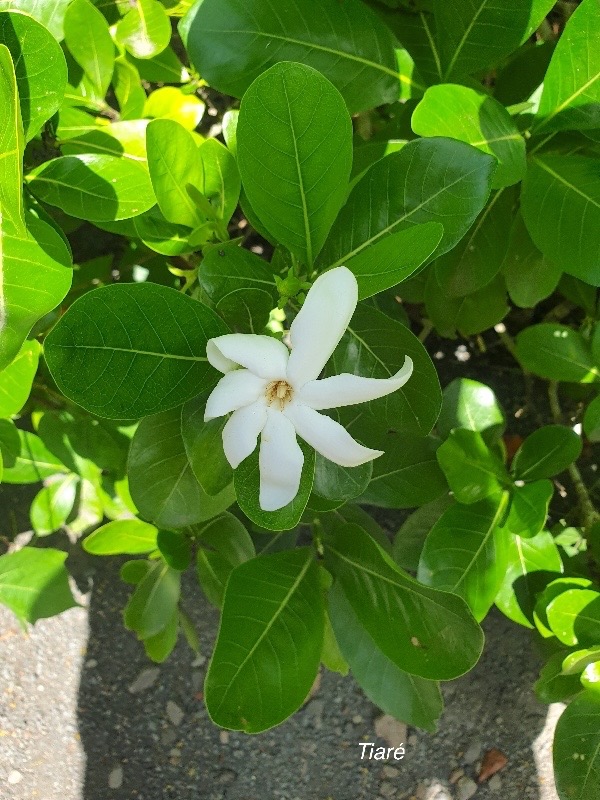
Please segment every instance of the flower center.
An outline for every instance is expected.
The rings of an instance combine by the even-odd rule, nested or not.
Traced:
[[[293,391],[289,383],[284,380],[277,380],[269,383],[266,388],[266,399],[269,406],[275,403],[279,405],[279,410],[283,410],[284,406],[292,399]]]

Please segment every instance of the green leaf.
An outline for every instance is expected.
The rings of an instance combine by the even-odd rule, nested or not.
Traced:
[[[204,411],[207,397],[206,393],[189,401],[182,407],[181,426],[181,431],[186,452],[193,473],[204,492],[212,496],[216,495],[231,483],[233,479],[233,470],[225,458],[222,440],[222,431],[227,421],[226,417],[204,422]]]
[[[444,80],[468,75],[499,63],[532,35],[554,5],[553,0],[511,0],[510,5],[494,3],[490,0],[467,0],[463,2],[449,2],[445,0],[434,0],[434,8],[441,53]]]
[[[231,514],[227,512],[202,525],[200,532],[200,539],[197,555],[196,568],[199,584],[210,602],[217,607],[222,608],[226,584],[233,569],[256,555],[253,542],[241,521]]]
[[[456,378],[444,388],[441,412],[436,424],[436,429],[441,438],[447,438],[453,428],[463,428],[481,433],[485,441],[490,443],[502,433],[505,427],[505,415],[493,390],[487,385],[468,378]]]
[[[436,455],[450,487],[459,503],[471,504],[497,493],[510,482],[504,465],[497,455],[488,448],[481,434],[477,431],[458,428],[452,430],[446,441],[438,448]]]
[[[63,566],[68,553],[48,548],[41,549],[25,547],[19,551],[0,556],[0,602],[12,610],[21,622],[35,623],[38,619],[54,616],[76,605],[69,587],[67,570]]]
[[[169,46],[158,55],[150,59],[137,59],[132,56],[128,56],[128,60],[135,66],[143,80],[153,83],[184,83],[190,79],[189,73],[177,56],[172,48]]]
[[[163,215],[158,206],[153,206],[150,210],[141,215],[135,217],[130,221],[135,233],[143,242],[149,248],[164,255],[173,256],[188,252],[193,249],[188,242],[190,232],[188,228],[168,222]]]
[[[386,397],[369,403],[361,404],[361,409],[397,430],[423,434],[429,433],[436,421],[441,406],[441,391],[436,370],[425,348],[411,330],[369,305],[360,303],[357,307],[350,323],[332,357],[331,374],[349,373],[376,378],[390,378],[404,365],[405,355],[413,360],[413,372],[409,380],[402,388]]]
[[[481,621],[487,614],[493,604],[505,574],[507,563],[507,531],[501,527],[507,506],[508,492],[483,500],[466,508],[456,504],[449,507],[436,522],[426,539],[418,566],[417,579],[425,585],[457,594],[466,601],[476,620]]]
[[[202,179],[197,188],[208,199],[215,210],[217,217],[225,223],[229,222],[237,206],[240,194],[241,186],[240,176],[235,158],[229,150],[217,140],[213,138],[209,138],[200,145],[198,149],[202,171]]]
[[[144,117],[168,119],[178,122],[188,131],[193,131],[198,125],[202,119],[205,111],[205,104],[195,94],[187,94],[178,88],[168,86],[154,90],[147,98],[144,110]]]
[[[557,287],[562,274],[561,268],[554,262],[546,258],[534,244],[525,225],[521,213],[517,213],[512,225],[508,242],[508,249],[505,254],[502,269],[508,292],[513,303],[522,308],[534,308],[537,304],[551,295]],[[505,237],[506,232],[502,231]]]
[[[203,181],[204,172],[197,146],[191,134],[175,120],[159,119],[150,122],[147,128],[147,146],[149,171],[158,204],[166,220],[193,228],[206,220],[192,198],[187,186],[199,188]]]
[[[194,476],[186,454],[181,433],[181,410],[178,408],[144,418],[137,429],[132,441],[128,462],[129,489],[133,500],[141,516],[155,523],[158,527],[179,528],[192,525],[220,514],[235,501],[235,497],[231,485],[213,497],[204,492]]]
[[[25,140],[29,141],[39,132],[43,125],[58,109],[62,101],[67,81],[67,66],[61,49],[54,37],[43,25],[30,17],[20,13],[0,13],[0,43],[6,45],[11,53],[15,69]]]
[[[545,256],[553,261],[566,272],[596,286],[600,285],[599,247],[595,233],[600,225],[600,176],[598,168],[598,160],[579,155],[545,155],[533,156],[523,183],[521,198],[521,209],[525,223],[533,241]]]
[[[132,560],[126,562],[121,566],[120,573],[120,577],[123,581],[132,585],[138,585],[145,576],[152,565],[152,562],[145,560]]]
[[[508,312],[505,283],[501,276],[497,276],[482,288],[463,297],[451,298],[445,281],[447,276],[440,274],[437,269],[430,269],[428,273],[428,277],[425,289],[425,303],[427,313],[441,336],[455,338],[457,329],[463,336],[470,336],[493,327],[502,320]]]
[[[465,602],[457,596],[423,586],[400,570],[392,560],[362,528],[356,525],[346,525],[336,529],[332,536],[325,542],[326,565],[348,600],[360,625],[364,628],[380,650],[393,664],[411,674],[434,680],[443,680],[455,678],[472,668],[479,658],[483,644],[483,634],[468,610]]]
[[[591,647],[600,640],[600,593],[592,589],[576,588],[562,592],[547,605],[546,612],[549,628],[563,644],[572,647]]]
[[[114,71],[112,81],[113,87],[119,108],[121,120],[138,120],[143,114],[146,98],[146,94],[140,82],[140,76],[134,65],[129,62],[123,57],[119,57],[115,61]]]
[[[417,224],[443,220],[444,235],[437,251],[438,256],[452,248],[464,235],[484,206],[489,194],[491,180],[495,167],[495,159],[466,144],[451,139],[435,138],[411,141],[399,151],[376,162],[356,184],[332,228],[318,262],[323,267],[333,267],[345,264],[364,250],[389,235]],[[405,186],[412,186],[409,194],[405,190]]]
[[[544,80],[544,87],[537,114],[534,129],[536,133],[563,130],[591,129],[600,127],[600,53],[594,43],[600,34],[600,19],[596,0],[583,0],[570,17],[557,45]]]
[[[73,0],[0,0],[0,9],[4,11],[12,10],[25,12],[39,22],[52,33],[56,40],[60,42],[64,36],[63,22],[67,7]]]
[[[566,657],[562,654],[564,659],[562,666],[563,673],[566,675],[578,674],[590,664],[600,660],[600,645],[595,647],[579,650],[568,655]]]
[[[554,492],[554,486],[550,481],[543,479],[520,486],[516,486],[513,491],[509,515],[505,527],[513,534],[525,538],[531,538],[538,535],[544,527],[547,518],[549,504]]]
[[[370,700],[385,712],[406,723],[434,732],[437,720],[444,707],[438,683],[406,673],[384,654],[360,622],[341,588],[337,584],[329,593],[329,609],[332,625],[341,650],[351,669],[354,677]]]
[[[180,405],[203,389],[211,389],[219,374],[208,364],[205,354],[207,340],[227,332],[225,326],[210,309],[173,289],[149,283],[106,286],[85,294],[74,303],[45,340],[45,356],[52,375],[63,394],[93,413],[115,419],[134,419]]]
[[[0,417],[10,417],[17,414],[27,401],[38,366],[40,346],[36,339],[25,342],[18,354],[9,366],[0,371]]]
[[[1,440],[4,444],[8,453],[4,453],[5,466],[2,479],[4,483],[15,484],[26,484],[37,483],[58,473],[65,473],[69,471],[60,460],[47,449],[39,437],[27,431],[18,430],[15,437],[14,432],[8,435],[0,429]]]
[[[584,414],[583,423],[583,430],[587,439],[591,442],[596,443],[600,441],[600,396],[596,396],[587,406]]]
[[[513,621],[528,628],[533,628],[533,612],[536,601],[536,596],[556,574],[562,572],[563,568],[559,552],[551,534],[547,531],[543,531],[534,537],[525,539],[518,536],[509,536],[508,541],[508,567],[501,587],[495,601],[500,611]]]
[[[495,157],[499,164],[493,178],[492,187],[497,188],[511,185],[520,181],[525,173],[525,142],[511,116],[501,104],[484,93],[465,86],[444,84],[428,88],[412,116],[412,128],[419,136],[445,136],[465,142]]]
[[[428,260],[440,243],[444,230],[443,226],[436,222],[427,222],[395,233],[377,242],[349,260],[346,265],[353,273],[357,279],[359,300],[364,299],[397,285],[407,278]]]
[[[300,62],[318,70],[340,90],[351,114],[397,100],[400,91],[393,35],[372,10],[357,0],[346,0],[342,6],[335,0],[323,0],[317,4],[304,0],[286,8],[284,17],[274,11],[273,7],[259,0],[205,0],[193,6],[180,25],[180,33],[192,62],[207,82],[220,92],[241,98],[250,85],[263,71],[280,62]]]
[[[245,94],[241,104],[237,129],[237,157],[245,193],[253,209],[270,234],[283,244],[305,264],[311,266],[322,247],[333,222],[346,196],[352,161],[352,132],[350,118],[342,97],[330,82],[312,68],[298,64],[283,63],[274,66],[255,80]],[[314,111],[318,104],[319,114]]]
[[[581,683],[578,675],[565,675],[562,671],[562,664],[566,653],[562,650],[553,654],[541,670],[539,679],[534,684],[535,693],[541,702],[548,703],[563,702],[581,691]]]
[[[538,429],[528,436],[518,450],[514,457],[511,470],[516,479],[532,481],[542,478],[549,478],[563,471],[581,455],[582,445],[581,437],[570,428],[559,425],[549,425]]]
[[[174,569],[181,572],[185,571],[191,563],[192,551],[190,539],[184,533],[168,530],[159,530],[157,537],[157,545],[163,558],[168,565]]]
[[[341,652],[332,627],[329,614],[326,611],[323,645],[323,649],[321,655],[321,662],[325,668],[332,672],[336,672],[344,677],[349,674],[349,666]]]
[[[146,149],[146,128],[149,120],[136,119],[134,120],[123,120],[100,126],[90,130],[84,129],[81,133],[69,136],[68,140],[60,142],[63,155],[73,155],[97,153],[118,156],[135,161],[145,166],[147,156]]]
[[[110,522],[97,529],[83,540],[82,545],[84,550],[93,555],[119,555],[124,554],[135,555],[153,552],[157,546],[157,528],[139,519],[123,519]]]
[[[427,535],[443,514],[454,502],[452,497],[447,493],[422,506],[412,513],[400,527],[394,538],[392,555],[397,565],[406,570],[416,572]]]
[[[456,247],[436,260],[434,268],[438,284],[444,288],[442,303],[448,294],[453,298],[470,295],[488,286],[500,272],[508,244],[506,232],[512,223],[515,200],[514,193],[510,190],[501,190],[495,193],[469,232]]]
[[[596,690],[588,689],[577,696],[569,705],[560,717],[555,733],[553,748],[553,759],[557,791],[561,797],[567,800],[587,800],[600,794],[600,695]]]
[[[298,524],[306,506],[312,489],[315,470],[315,451],[303,442],[298,441],[304,455],[304,461],[298,493],[290,503],[277,511],[263,511],[259,505],[259,485],[260,481],[259,466],[259,447],[234,470],[234,484],[238,504],[243,513],[251,520],[258,525],[269,530],[279,531],[292,529]]]
[[[516,354],[523,367],[537,375],[550,380],[586,383],[592,383],[600,381],[600,367],[595,365],[589,344],[580,332],[563,325],[552,323],[543,323],[527,327],[518,334],[516,340]]]
[[[38,536],[46,536],[56,531],[64,525],[74,506],[76,495],[78,476],[71,474],[43,487],[33,499],[29,512],[33,529]]]
[[[64,28],[65,42],[72,56],[82,69],[99,97],[104,98],[112,78],[115,56],[115,49],[106,19],[90,0],[73,0],[67,9],[64,19]]]
[[[171,34],[171,27],[169,19],[163,5],[157,0],[134,0],[133,3],[128,3],[129,9],[116,25],[115,36],[117,42],[122,45],[135,57],[139,59],[153,58],[165,49],[170,42]]]
[[[374,463],[370,461],[358,467],[342,467],[330,461],[317,453],[316,458],[313,492],[324,499],[338,501],[346,501],[356,498],[366,490],[371,478]]]
[[[133,217],[150,209],[156,202],[148,173],[141,164],[129,159],[123,159],[110,155],[92,153],[56,158],[42,164],[29,173],[27,180],[31,192],[41,201],[60,208],[69,215],[90,221],[119,220]]]
[[[160,663],[164,662],[174,649],[177,641],[179,631],[180,613],[176,608],[167,624],[159,633],[144,639],[144,648],[147,656],[156,663]]]
[[[126,628],[135,632],[140,640],[154,636],[164,630],[171,621],[178,605],[180,590],[180,577],[181,573],[173,569],[163,561],[159,560],[153,563],[144,577],[136,587],[124,610],[124,622]]]
[[[253,733],[257,733],[279,724],[298,709],[305,700],[317,674],[323,640],[324,608],[318,569],[311,548],[303,548],[255,558],[237,567],[231,574],[227,586],[218,638],[206,678],[205,689],[206,704],[211,719],[221,727]]]

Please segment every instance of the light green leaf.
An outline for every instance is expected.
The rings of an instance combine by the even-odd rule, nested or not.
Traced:
[[[119,220],[133,217],[150,209],[156,202],[148,173],[141,164],[129,159],[123,159],[110,155],[92,153],[75,156],[65,156],[45,162],[28,174],[27,179],[30,190],[39,200],[60,208],[71,216],[92,221]]]
[[[563,471],[581,455],[582,445],[581,437],[570,428],[559,425],[549,425],[538,429],[528,436],[518,450],[513,459],[511,470],[516,479],[534,481],[543,478],[549,478]]]
[[[193,249],[189,243],[190,229],[184,226],[177,225],[166,220],[158,206],[153,206],[150,210],[141,215],[135,217],[130,221],[134,232],[147,247],[163,255],[174,256],[189,252]]]
[[[520,486],[516,486],[513,491],[509,515],[506,524],[506,529],[515,535],[525,538],[530,538],[538,535],[542,530],[546,522],[549,504],[554,492],[554,485],[548,480],[542,479]]]
[[[82,545],[85,551],[94,555],[116,555],[127,554],[134,555],[152,552],[156,549],[157,528],[139,519],[124,519],[110,522],[97,529],[83,540]]]
[[[597,0],[583,0],[570,17],[557,45],[544,80],[544,87],[534,126],[535,133],[563,130],[593,129],[600,127],[600,50],[596,45],[600,32],[600,15]]]
[[[520,181],[525,173],[525,142],[512,118],[503,106],[488,95],[465,86],[444,84],[428,88],[412,116],[412,129],[421,136],[446,136],[463,141],[495,157],[499,163],[493,178],[492,187],[497,188],[511,185]]]
[[[60,142],[61,150],[64,155],[92,154],[96,153],[123,157],[145,165],[147,156],[146,149],[146,128],[149,121],[141,119],[118,121],[91,129],[85,130],[78,134],[70,135],[68,139]]]
[[[10,417],[17,414],[27,401],[38,366],[40,346],[37,340],[26,341],[11,364],[0,372],[0,417]]]
[[[537,375],[550,380],[586,383],[600,382],[600,367],[595,364],[592,355],[590,345],[580,332],[563,325],[552,323],[541,323],[526,328],[519,333],[516,339],[516,354],[523,367]]]
[[[64,28],[65,42],[72,56],[81,67],[100,98],[104,98],[112,78],[115,56],[115,49],[106,19],[90,0],[74,0],[68,7],[64,19]]]
[[[553,599],[546,608],[546,613],[549,626],[551,630],[562,643],[570,647],[591,647],[600,640],[600,593],[592,589],[574,588],[563,592]]]
[[[548,703],[564,702],[581,691],[581,683],[577,675],[565,675],[562,671],[562,663],[565,656],[564,649],[553,654],[541,670],[539,679],[535,682],[534,687],[536,695],[541,702]]]
[[[119,57],[115,61],[114,72],[112,80],[113,87],[119,107],[121,120],[138,120],[143,114],[146,98],[146,94],[140,82],[140,76],[135,66],[123,57]]]
[[[352,132],[350,118],[341,95],[326,79],[312,68],[299,64],[284,63],[276,65],[257,78],[245,94],[241,104],[236,134],[238,163],[245,192],[254,211],[272,236],[287,247],[305,264],[311,266],[322,247],[331,226],[345,198],[352,162]],[[319,114],[314,113],[318,104]]]
[[[4,483],[15,484],[26,484],[37,483],[55,474],[68,472],[67,467],[52,453],[45,446],[38,436],[27,431],[17,430],[15,438],[14,431],[10,432],[0,429],[0,440],[3,444],[4,471],[2,479]]]
[[[148,97],[144,109],[144,116],[154,118],[169,119],[177,122],[187,130],[192,132],[198,125],[204,116],[205,105],[196,95],[183,93],[179,88],[168,86],[154,90]]]
[[[280,62],[298,62],[317,69],[340,90],[351,113],[398,100],[400,89],[392,34],[374,12],[358,0],[346,0],[342,6],[335,0],[323,0],[317,4],[304,0],[287,7],[284,16],[274,12],[273,6],[260,0],[205,0],[195,4],[178,28],[191,60],[205,80],[218,91],[241,98],[250,85],[263,71]]]
[[[180,573],[170,567],[162,560],[154,562],[144,577],[136,587],[124,610],[124,619],[125,627],[135,632],[139,639],[145,639],[156,635],[165,629],[171,621],[178,604],[180,592]]]
[[[75,503],[78,477],[74,475],[69,475],[43,487],[33,499],[30,509],[30,517],[33,529],[38,536],[46,536],[56,531],[63,526],[71,512]]]
[[[116,41],[122,45],[135,57],[139,59],[153,58],[165,49],[170,42],[171,34],[171,28],[169,19],[163,5],[157,0],[133,0],[133,3],[128,3],[129,9],[116,25],[115,35]]]
[[[0,10],[5,11],[13,10],[25,12],[42,24],[60,43],[64,36],[63,22],[67,7],[73,0],[0,0]]]
[[[255,558],[239,566],[232,572],[227,585],[218,639],[207,674],[205,686],[206,705],[211,719],[221,727],[253,733],[258,733],[282,722],[302,705],[317,674],[323,639],[324,607],[317,566],[310,547]]]
[[[211,203],[215,210],[218,217],[225,223],[229,222],[237,206],[241,188],[240,176],[235,158],[229,150],[217,140],[213,138],[209,138],[199,146],[198,151],[203,172],[202,180],[197,188]]]
[[[480,621],[485,617],[493,604],[505,574],[507,563],[507,531],[500,527],[507,507],[508,492],[483,500],[466,508],[457,504],[448,508],[437,521],[427,537],[418,566],[417,579],[425,585],[457,594],[466,601],[475,618]]]
[[[318,262],[324,268],[342,265],[388,235],[421,223],[443,220],[444,236],[437,250],[438,255],[452,248],[463,236],[482,209],[488,197],[495,163],[493,158],[464,143],[451,139],[436,138],[411,141],[399,151],[376,162],[357,183],[333,226]],[[405,190],[405,186],[412,186],[409,194]]]
[[[129,489],[133,500],[141,516],[153,522],[159,527],[182,528],[211,518],[221,513],[234,502],[235,496],[231,484],[215,496],[210,496],[204,492],[195,478],[188,460],[181,433],[181,409],[175,409],[144,418],[137,429],[132,441],[128,462]]]
[[[436,429],[441,438],[447,438],[453,428],[463,428],[473,431],[479,431],[486,442],[490,442],[501,434],[505,427],[505,415],[493,390],[487,385],[468,378],[456,378],[444,388],[441,412],[436,424]]]
[[[459,503],[472,504],[499,492],[509,481],[505,466],[496,454],[488,448],[481,434],[477,431],[459,428],[452,430],[446,441],[438,449],[436,454],[439,463],[446,476],[449,485]]]
[[[26,547],[18,551],[0,556],[0,602],[13,611],[21,622],[35,623],[38,619],[54,616],[76,605],[69,588],[67,571],[63,565],[68,553],[48,548],[41,549]]]
[[[179,631],[180,613],[178,609],[175,609],[170,620],[164,628],[158,633],[143,640],[144,647],[146,655],[155,663],[161,663],[165,661],[174,649],[177,641]]]
[[[556,785],[559,796],[568,800],[587,800],[600,794],[600,694],[597,690],[587,689],[577,696],[569,705],[560,717],[555,733],[553,748],[553,757]]]
[[[208,339],[228,332],[222,322],[210,309],[173,289],[149,283],[106,286],[85,294],[72,305],[45,340],[45,356],[52,374],[63,394],[93,413],[115,419],[134,419],[180,405],[203,389],[208,390],[216,383],[219,374],[208,364],[205,353]]]
[[[20,13],[0,13],[0,42],[8,47],[14,62],[25,140],[29,141],[39,132],[43,125],[58,109],[62,101],[67,81],[67,66],[61,49],[54,37],[44,26],[30,17]]]
[[[338,527],[325,543],[326,565],[348,600],[359,623],[367,632],[381,652],[396,666],[410,674],[434,680],[443,680],[455,678],[472,668],[479,658],[483,644],[483,634],[461,597],[423,586],[398,568],[384,550],[357,524]]]
[[[543,254],[554,262],[566,272],[596,286],[600,286],[600,246],[596,232],[600,226],[600,177],[598,160],[579,155],[544,155],[533,157],[523,184],[521,198],[521,209],[525,223],[533,241]]]
[[[436,722],[442,711],[443,703],[438,683],[405,672],[385,655],[359,621],[352,607],[340,587],[336,584],[329,593],[329,609],[332,625],[341,650],[355,678],[369,699],[385,712],[406,723],[435,732]]]

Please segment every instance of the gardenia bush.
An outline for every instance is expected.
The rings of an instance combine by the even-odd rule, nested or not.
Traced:
[[[120,578],[132,587],[122,618],[154,662],[166,660],[181,634],[198,650],[197,634],[182,606],[181,575],[193,569],[201,590],[222,615],[205,683],[205,704],[216,725],[255,734],[279,724],[302,706],[321,667],[352,674],[371,701],[409,725],[434,730],[443,707],[439,685],[473,669],[485,644],[480,624],[493,606],[544,643],[547,662],[534,689],[543,701],[570,701],[557,726],[554,750],[557,789],[562,800],[600,798],[600,534],[592,444],[600,440],[600,1],[426,0],[134,0],[0,0],[0,448],[3,483],[40,485],[29,510],[33,535],[26,547],[4,540],[0,564],[0,600],[26,625],[74,606],[59,532],[66,532],[94,557],[121,556]],[[523,373],[530,435],[517,440],[491,385],[460,377],[442,388],[426,344],[436,336],[503,351]],[[378,509],[410,509],[393,540]]]

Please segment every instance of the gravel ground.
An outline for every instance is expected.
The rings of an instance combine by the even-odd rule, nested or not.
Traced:
[[[206,664],[204,656],[196,658],[182,641],[169,661],[160,667],[149,664],[134,637],[123,629],[120,616],[128,590],[117,581],[117,561],[82,558],[76,569],[81,583],[94,582],[85,607],[73,609],[58,618],[40,621],[25,635],[7,610],[0,608],[0,797],[4,800],[280,800],[370,800],[380,798],[434,800],[556,800],[550,765],[550,737],[560,706],[549,709],[536,701],[531,687],[540,666],[528,633],[493,612],[484,624],[488,640],[482,661],[469,675],[445,685],[446,710],[435,736],[397,724],[387,733],[378,719],[382,713],[363,696],[353,680],[325,672],[317,693],[293,719],[266,734],[252,736],[219,730],[208,719],[201,696]],[[205,654],[209,653],[216,631],[217,613],[205,604],[190,583],[191,612],[199,628]],[[406,754],[402,761],[361,761],[359,742],[374,741],[379,745],[405,744]],[[507,755],[508,764],[494,779],[479,786],[475,782],[482,755],[493,747]]]

